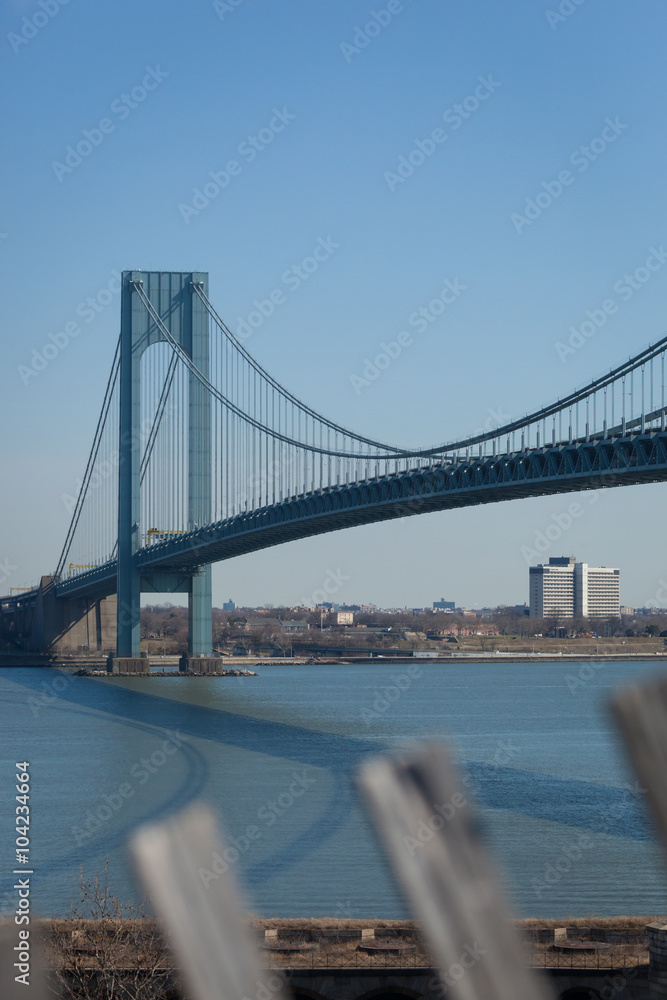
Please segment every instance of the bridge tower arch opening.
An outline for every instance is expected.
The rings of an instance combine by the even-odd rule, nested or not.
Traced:
[[[162,593],[187,592],[189,613],[188,656],[210,656],[212,649],[212,615],[211,566],[153,572],[139,569],[139,553],[152,526],[142,523],[141,486],[142,440],[141,411],[141,359],[152,345],[167,343],[161,324],[206,378],[209,373],[209,316],[196,288],[208,296],[208,274],[203,272],[165,272],[125,271],[122,275],[121,310],[117,594],[117,657],[140,657],[140,614],[141,592]],[[211,517],[211,404],[206,389],[190,372],[187,378],[187,483],[186,498],[188,531],[209,524]],[[159,318],[159,323],[146,304],[145,298]]]

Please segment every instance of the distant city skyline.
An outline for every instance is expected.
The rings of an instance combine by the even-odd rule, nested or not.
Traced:
[[[530,606],[530,585],[527,581],[527,572],[524,568],[524,592],[517,600],[513,600],[511,594],[501,596],[500,600],[484,599],[473,601],[448,600],[447,596],[441,597],[428,596],[426,600],[421,602],[406,600],[383,602],[346,596],[336,600],[322,588],[317,588],[309,595],[313,600],[307,598],[294,600],[278,596],[277,600],[242,600],[236,596],[223,598],[218,603],[214,593],[214,605],[224,610],[234,610],[223,606],[230,601],[238,608],[247,607],[292,607],[305,606],[312,607],[329,602],[336,605],[345,606],[357,605],[380,608],[397,609],[408,609],[415,608],[432,609],[439,603],[452,604],[454,608],[469,608],[474,609],[485,608]],[[621,588],[620,605],[632,607],[664,607],[667,603],[667,581],[660,580],[653,601],[648,593],[648,599],[632,601],[624,598],[623,574],[621,574]],[[160,595],[160,601],[154,599],[155,595],[142,595],[142,604],[162,603],[169,601],[174,604],[184,604],[184,600],[178,595]],[[570,560],[571,556],[560,555],[544,558],[544,565],[556,559]],[[346,581],[340,573],[341,595]],[[336,576],[330,570],[329,579]]]
[[[456,607],[443,612],[429,606],[405,605],[385,607],[369,603],[354,602],[334,604],[327,611],[335,612],[352,609],[360,609],[362,613],[406,613],[431,612],[445,616],[466,612],[494,612],[506,609],[511,612],[524,611],[527,615],[529,608],[529,603],[472,606],[466,605]],[[241,612],[250,610],[261,611],[270,611],[276,609],[294,609],[308,607],[312,610],[321,610],[322,605],[313,606],[295,605],[286,603],[246,604],[235,604],[233,608],[214,604],[214,609],[231,613],[235,611]],[[620,604],[620,615],[640,614],[650,612],[667,614],[667,609],[657,605],[641,605],[635,606]],[[185,606],[172,599],[175,595],[160,595],[159,599],[144,602],[146,606]],[[564,612],[561,617],[578,617],[576,613],[566,615]]]
[[[296,608],[300,607],[321,608],[333,611],[352,608],[367,612],[402,612],[431,611],[443,614],[455,613],[468,610],[492,611],[501,608],[517,611],[524,608],[527,614],[531,607],[531,585],[529,581],[529,600],[512,604],[506,601],[496,604],[488,603],[472,605],[458,603],[441,598],[424,605],[410,603],[383,605],[370,601],[355,600],[335,601],[322,601],[317,604],[295,604],[287,602],[270,602],[255,604],[245,604],[239,603],[230,598],[219,606],[219,610],[231,612],[250,609],[261,610],[270,610],[274,608]],[[586,597],[584,606],[576,607],[574,592],[575,583],[573,578],[571,588],[572,607],[549,608],[545,613],[545,617],[557,613],[565,616],[575,616],[587,617],[592,614]],[[619,569],[603,567],[609,573],[616,574],[616,590],[614,597],[622,615],[632,613],[637,610],[650,609],[660,610],[660,604],[630,605],[617,599]],[[575,557],[551,557],[549,564],[560,569],[565,567],[571,571],[575,568]],[[597,569],[585,563],[577,563],[578,571],[584,578],[584,585],[587,590],[589,577],[597,573]],[[145,604],[173,603],[178,605],[179,600],[145,600]],[[541,569],[541,565],[530,570]],[[579,602],[584,599],[580,593]]]

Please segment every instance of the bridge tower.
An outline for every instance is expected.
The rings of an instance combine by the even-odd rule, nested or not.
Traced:
[[[167,272],[125,271],[122,276],[120,372],[120,427],[117,584],[117,657],[129,658],[140,657],[140,592],[187,592],[189,611],[188,656],[210,656],[212,649],[211,565],[188,571],[151,573],[139,570],[138,559],[142,536],[149,526],[140,524],[141,408],[140,366],[142,355],[152,345],[166,339],[138,293],[140,287],[172,337],[189,356],[196,367],[207,377],[209,373],[209,316],[195,289],[197,283],[208,297],[208,274],[201,272]],[[190,373],[188,412],[188,518],[190,530],[209,523],[211,516],[211,423],[210,400],[204,386]]]

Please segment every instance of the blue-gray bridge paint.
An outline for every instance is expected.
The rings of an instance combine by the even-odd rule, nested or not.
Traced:
[[[141,550],[136,558],[140,573],[163,571],[189,573],[193,567],[214,563],[295,539],[374,522],[436,511],[529,497],[663,481],[667,479],[667,431],[657,431],[476,459],[469,459],[345,485],[335,486],[236,516]],[[115,592],[116,561],[57,584],[57,594],[102,596]]]
[[[142,588],[150,591],[183,589],[182,583],[171,574],[162,573],[160,582],[151,580],[150,574],[141,573],[140,484],[141,449],[140,445],[140,364],[142,355],[149,347],[166,339],[135,290],[138,283],[174,339],[189,356],[196,367],[207,377],[209,372],[208,314],[192,284],[199,282],[208,295],[208,274],[197,272],[155,272],[127,271],[122,274],[120,372],[120,444],[118,526],[118,555],[114,565],[118,600],[117,625],[117,655],[136,658],[140,653],[140,595]],[[211,516],[211,418],[209,400],[204,386],[191,374],[189,380],[189,404],[188,517],[191,525],[207,525]],[[189,655],[210,655],[212,647],[211,566],[203,561],[198,564],[191,563],[185,572],[189,597]]]

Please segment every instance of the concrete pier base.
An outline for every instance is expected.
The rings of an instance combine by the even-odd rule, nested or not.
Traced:
[[[224,659],[217,657],[198,657],[182,656],[179,663],[179,671],[183,673],[215,674],[221,672],[224,668]]]
[[[111,674],[150,674],[150,663],[148,657],[108,657],[107,662],[107,672]]]

